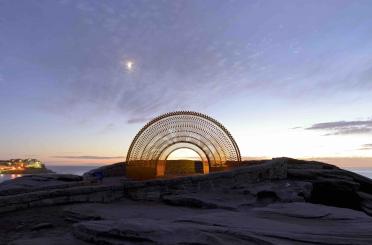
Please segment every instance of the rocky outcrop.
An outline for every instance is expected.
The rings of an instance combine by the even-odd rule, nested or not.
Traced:
[[[100,183],[92,182],[89,180],[83,180],[80,176],[66,175],[43,175],[22,177],[15,181],[4,182],[3,187],[3,192],[4,196],[0,196],[0,213],[35,207],[58,205],[72,203],[95,202],[111,202],[126,197],[138,200],[150,200],[159,201],[163,195],[178,193],[181,191],[188,192],[229,188],[236,185],[247,183],[256,183],[261,181],[282,179],[286,178],[287,172],[286,166],[284,162],[280,161],[269,161],[265,164],[248,167],[244,167],[230,171],[214,173],[207,175],[191,176],[172,179],[161,179],[145,181],[130,181],[125,178],[106,178],[104,182]]]
[[[38,230],[52,228],[53,226],[53,224],[49,223],[40,223],[36,225],[32,227],[31,226],[31,230],[37,231]]]
[[[311,196],[306,199],[308,202],[319,203],[332,206],[348,208],[365,211],[367,214],[372,215],[371,209],[372,205],[372,180],[352,172],[341,169],[335,166],[323,163],[302,161],[288,158],[284,158],[288,166],[288,179],[306,181],[312,184],[313,190]]]
[[[3,194],[0,198],[0,213],[17,210],[21,213],[12,213],[7,216],[13,222],[17,214],[23,222],[25,217],[22,212],[30,211],[32,222],[14,225],[14,229],[4,226],[7,230],[0,229],[0,236],[4,237],[19,230],[26,233],[5,238],[13,244],[195,244],[372,244],[372,219],[371,215],[372,185],[371,180],[328,164],[309,162],[286,158],[279,158],[268,161],[251,163],[247,162],[227,171],[168,179],[158,179],[143,181],[131,181],[126,178],[105,177],[102,182],[92,181],[76,176],[35,176],[21,179],[12,187],[11,181],[2,187]],[[49,212],[54,214],[52,219],[41,219],[28,209],[43,206],[42,212]],[[16,190],[15,186],[21,191],[14,195],[5,195],[6,188]],[[8,214],[1,214],[3,219]],[[8,222],[1,220],[0,224]]]
[[[83,177],[86,179],[96,178],[95,177],[96,173],[102,174],[104,178],[105,177],[121,177],[125,176],[125,162],[120,162],[118,163],[117,163],[100,167],[89,171],[85,173],[84,173]]]
[[[62,188],[66,188],[74,186],[80,186],[84,184],[82,176],[67,174],[38,174],[36,175],[27,175],[10,180],[5,181],[0,184],[0,196],[12,195],[29,192]]]
[[[63,210],[63,214],[66,220],[70,222],[76,223],[76,222],[92,220],[100,220],[102,219],[100,215],[96,214],[94,211],[88,212],[77,212],[74,210],[70,208],[66,208]]]
[[[106,203],[123,198],[123,186],[118,182],[114,182],[106,184],[93,184],[89,182],[81,181],[81,177],[71,176],[63,176],[62,179],[66,181],[59,180],[55,180],[59,176],[55,176],[51,179],[46,176],[38,176],[37,179],[42,178],[46,183],[40,185],[33,182],[35,181],[25,182],[35,184],[30,186],[19,188],[6,183],[8,185],[6,191],[7,195],[0,196],[0,213],[1,213],[37,207],[50,206],[73,203],[98,202]],[[15,194],[8,194],[13,190],[18,192]],[[24,183],[23,180],[19,180],[20,183]],[[35,178],[31,176],[30,179]]]
[[[187,193],[230,189],[238,186],[261,182],[271,180],[279,180],[287,178],[287,169],[286,162],[279,159],[277,160],[268,161],[260,165],[246,166],[227,171],[211,173],[207,175],[197,175],[184,177],[180,177],[172,179],[159,179],[143,181],[123,181],[126,197],[137,200],[160,200],[162,196],[174,193],[186,192]]]
[[[120,218],[113,220],[92,221],[82,222],[74,225],[74,234],[78,239],[95,244],[228,244],[370,244],[372,240],[372,218],[360,212],[347,209],[329,207],[321,205],[305,203],[287,203],[283,204],[275,204],[262,208],[257,208],[247,211],[234,211],[222,210],[195,215],[191,214],[185,217],[181,211],[178,215],[157,219],[148,216],[140,218],[138,217]],[[153,212],[157,212],[158,208],[154,207]]]
[[[125,197],[137,200],[163,201],[173,205],[191,205],[211,208],[216,207],[237,208],[237,205],[226,205],[203,200],[190,196],[190,193],[218,193],[222,191],[239,195],[244,194],[247,201],[244,205],[251,206],[266,204],[276,202],[284,202],[305,201],[340,207],[351,208],[357,210],[362,210],[368,214],[372,215],[372,180],[351,172],[340,169],[332,165],[315,162],[302,161],[288,158],[279,158],[261,163],[256,163],[251,166],[247,165],[227,171],[212,173],[205,175],[189,176],[170,179],[159,179],[143,181],[130,181],[124,178],[106,178],[104,183],[94,183],[80,176],[52,174],[27,176],[0,183],[0,213],[30,207],[72,203],[79,202],[109,202]],[[108,172],[121,167],[125,164],[120,163],[109,167],[104,167]],[[231,202],[240,203],[236,198]]]
[[[182,191],[171,194],[164,195],[161,197],[161,201],[169,205],[176,206],[180,206],[193,208],[216,209],[237,210],[242,207],[250,207],[263,206],[271,203],[284,202],[304,202],[306,198],[310,197],[312,189],[312,185],[308,182],[279,180],[274,180],[272,181],[266,181],[258,183],[234,186],[227,188],[213,190],[209,191],[189,192]]]

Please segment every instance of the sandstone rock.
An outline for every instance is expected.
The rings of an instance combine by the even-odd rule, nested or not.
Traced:
[[[312,185],[310,182],[298,181],[293,181],[283,180],[281,181],[268,181],[260,183],[247,185],[241,187],[238,191],[244,194],[251,194],[257,198],[257,202],[270,203],[277,201],[282,202],[295,202],[304,201],[311,196],[312,190]]]
[[[307,161],[290,158],[282,157],[284,158],[275,158],[272,160],[280,159],[283,161],[287,162],[288,169],[339,169],[338,167],[333,165],[321,162],[315,161]]]
[[[372,216],[372,195],[364,192],[357,192],[358,197],[359,195],[360,201],[360,202],[362,210],[371,216]]]
[[[147,200],[158,201],[164,194],[172,194],[182,192],[206,192],[233,188],[235,186],[257,183],[264,181],[285,179],[287,175],[286,163],[281,160],[276,160],[274,161],[268,161],[261,165],[245,166],[225,172],[221,172],[211,173],[207,175],[198,175],[168,179],[159,179],[143,181],[126,181],[123,183],[125,191],[128,197],[137,200]]]
[[[35,191],[53,189],[70,187],[75,186],[82,185],[82,177],[80,176],[68,174],[39,174],[37,175],[26,175],[12,180],[8,180],[0,183],[0,196],[11,195]]]
[[[313,168],[313,165],[309,165],[308,163],[307,168],[288,168],[288,180],[301,180],[310,182],[313,186],[313,190],[311,196],[306,198],[306,200],[315,203],[319,203],[332,206],[351,208],[357,210],[363,210],[370,214],[369,207],[365,204],[370,202],[366,196],[372,195],[372,180],[351,172],[337,168],[332,168],[325,164],[326,168]],[[364,195],[357,194],[359,193],[364,193]],[[317,164],[321,166],[321,162]]]
[[[257,238],[254,235],[246,234],[243,238],[237,234],[228,234],[227,230],[218,226],[206,229],[207,228],[197,224],[170,223],[153,220],[144,219],[128,220],[92,222],[87,222],[79,223],[74,226],[74,235],[81,240],[90,242],[94,244],[175,244],[239,244],[243,242],[246,244],[252,244],[260,242],[264,242],[264,240]],[[205,229],[199,229],[203,227]]]
[[[67,235],[60,236],[50,235],[41,237],[33,238],[23,238],[17,239],[9,243],[9,245],[88,245],[92,243],[87,243],[83,241],[77,239],[70,234],[65,234]]]
[[[96,244],[372,244],[372,218],[361,212],[351,210],[306,203],[282,203],[268,206],[264,208],[256,208],[251,211],[239,212],[219,209],[214,212],[195,215],[177,215],[173,218],[155,219],[150,217],[142,218],[120,218],[115,220],[93,221],[82,222],[74,225],[74,235],[81,240]],[[156,208],[151,212],[156,212]]]
[[[49,223],[40,223],[36,225],[35,224],[32,228],[31,226],[31,230],[39,230],[43,229],[52,228],[53,226],[53,224]]]
[[[125,176],[125,164],[124,162],[120,162],[118,163],[117,163],[100,167],[89,171],[83,174],[83,177],[86,179],[90,179],[94,178],[95,173],[100,173],[104,176],[102,177],[114,177]]]
[[[63,210],[63,214],[65,217],[65,219],[71,222],[77,222],[91,220],[100,220],[102,219],[100,215],[96,214],[93,210],[93,213],[92,211],[88,213],[89,212],[80,212],[71,208],[67,208]]]
[[[107,177],[103,184],[80,186],[85,181],[61,181],[80,184],[66,188],[49,187],[45,190],[0,197],[0,209],[21,210],[29,207],[82,202],[84,204],[74,204],[65,209],[61,217],[73,222],[74,239],[69,238],[70,244],[79,244],[75,239],[92,244],[372,244],[372,218],[364,213],[371,214],[372,204],[371,181],[358,175],[322,163],[306,163],[291,159],[281,158],[250,166],[246,166],[230,171],[171,179],[160,179],[144,181],[111,180]],[[48,240],[52,244],[66,244],[48,231],[58,229],[57,225],[43,232],[40,228],[40,235],[46,238],[32,237],[39,234],[33,231],[32,236],[19,238],[14,244],[42,244]],[[336,206],[346,205],[348,209],[310,203],[315,202]],[[134,199],[123,199],[117,202],[111,202],[124,196]],[[21,228],[21,233],[28,230]],[[99,204],[86,202],[103,202]],[[43,176],[38,181],[42,183]]]
[[[177,206],[182,206],[194,208],[213,209],[220,207],[215,203],[206,201],[199,197],[187,195],[166,195],[162,197],[162,200],[167,204]]]

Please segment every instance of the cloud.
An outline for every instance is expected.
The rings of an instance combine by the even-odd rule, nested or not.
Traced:
[[[347,121],[339,121],[329,122],[319,123],[315,124],[310,127],[306,128],[308,130],[313,130],[328,131],[330,132],[324,135],[347,135],[364,134],[368,134],[372,133],[372,119],[368,119],[370,120]]]
[[[125,158],[122,156],[52,156],[53,158],[68,159],[77,159],[94,160],[111,159],[120,159]]]
[[[304,160],[310,160],[323,162],[336,165],[336,166],[343,167],[351,168],[366,167],[370,167],[372,162],[372,157],[317,157],[319,158],[313,157],[315,158],[304,158]]]
[[[362,147],[358,149],[360,150],[372,150],[372,144],[365,144],[361,146]]]
[[[144,117],[140,117],[142,118],[132,118],[128,120],[127,119],[127,123],[132,124],[138,123],[142,123],[150,121],[152,118]]]
[[[102,128],[102,129],[97,132],[100,134],[105,134],[115,131],[116,128],[117,130],[117,125],[114,123],[108,123],[107,125]]]
[[[12,52],[3,60],[10,60],[9,67],[15,62],[23,77],[39,77],[49,81],[47,88],[42,79],[26,79],[41,109],[73,118],[88,118],[92,120],[106,114],[122,115],[131,123],[142,122],[161,113],[176,110],[194,110],[202,112],[218,102],[236,100],[240,103],[248,103],[259,95],[305,101],[315,98],[328,98],[327,93],[334,94],[338,91],[365,91],[371,88],[370,78],[372,74],[371,57],[364,54],[372,47],[365,23],[362,28],[354,28],[354,12],[339,18],[329,18],[331,12],[337,13],[339,8],[345,9],[344,4],[325,4],[320,11],[317,4],[302,7],[274,2],[263,6],[252,1],[242,1],[234,5],[228,1],[221,3],[217,9],[212,2],[206,3],[197,1],[189,3],[177,2],[150,3],[146,1],[118,2],[94,1],[64,1],[57,3],[53,2],[33,8],[42,11],[45,15],[32,13],[23,15],[17,23],[12,23],[14,12],[4,10],[5,26],[11,26],[22,36],[4,35],[4,41]],[[122,64],[130,60],[135,63],[132,72],[123,69]],[[357,13],[358,19],[370,23],[370,15]],[[71,16],[75,17],[62,21],[54,16]],[[26,45],[19,45],[21,39],[27,40]],[[298,22],[299,16],[303,20],[300,29]],[[15,76],[11,83],[20,82]],[[8,9],[13,10],[13,6],[9,4]],[[39,31],[28,33],[35,28]],[[344,32],[351,33],[345,38]],[[319,47],[313,43],[322,43]],[[356,8],[346,8],[350,11]],[[288,13],[283,17],[282,12]],[[355,41],[351,42],[349,36]]]

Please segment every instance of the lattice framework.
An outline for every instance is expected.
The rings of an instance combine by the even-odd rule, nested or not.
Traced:
[[[128,164],[134,164],[140,161],[152,161],[165,160],[171,152],[181,148],[188,148],[197,152],[204,162],[208,162],[210,166],[220,166],[229,161],[240,161],[241,159],[239,148],[231,135],[223,125],[214,119],[201,113],[189,111],[178,111],[167,113],[155,118],[145,125],[137,134],[131,144],[126,159]]]

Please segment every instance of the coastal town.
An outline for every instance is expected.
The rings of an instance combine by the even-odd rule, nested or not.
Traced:
[[[32,159],[28,158],[30,159],[16,159],[4,160],[0,160],[0,174],[24,174],[29,173],[46,172],[47,170],[45,166],[40,160],[36,159]]]

